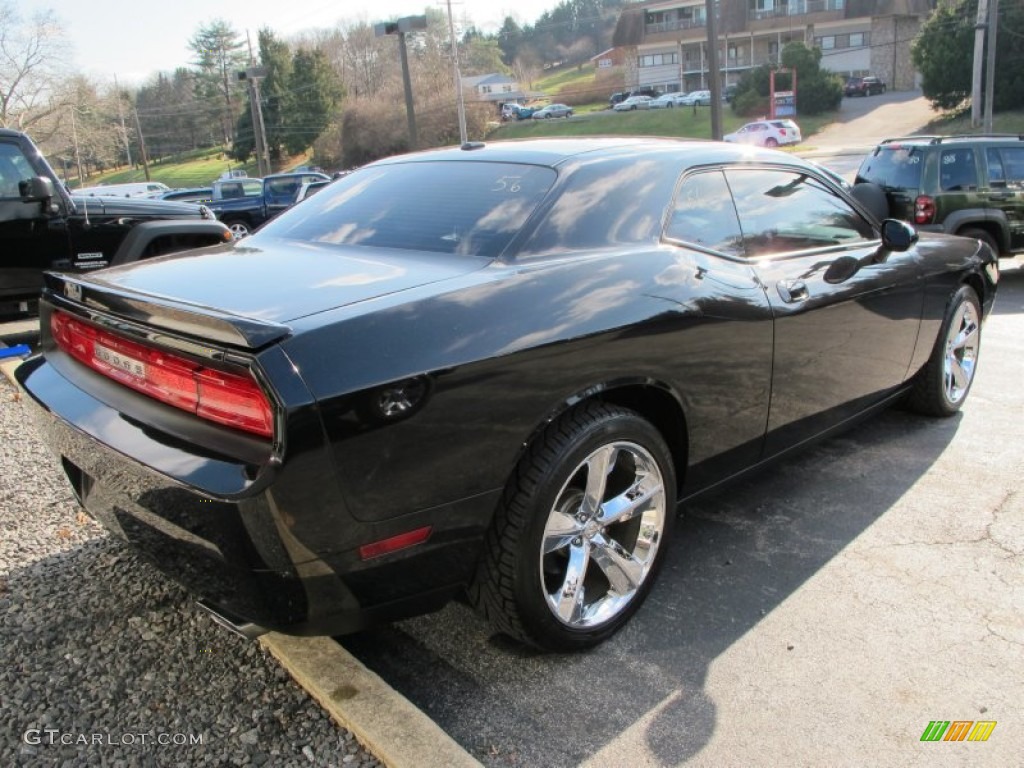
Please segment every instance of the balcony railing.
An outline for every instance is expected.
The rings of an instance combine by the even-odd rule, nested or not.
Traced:
[[[843,10],[845,6],[845,0],[792,0],[791,2],[778,5],[776,8],[767,10],[749,10],[749,20],[759,20],[832,11]]]
[[[650,23],[645,25],[645,33],[646,35],[698,28],[702,28],[706,26],[706,19],[702,17],[698,19],[679,19],[670,21],[655,23]]]

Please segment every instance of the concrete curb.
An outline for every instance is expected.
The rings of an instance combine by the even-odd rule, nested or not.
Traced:
[[[261,644],[284,666],[297,682],[325,708],[333,719],[349,730],[376,756],[390,768],[478,768],[480,764],[427,716],[331,639],[325,637],[305,638],[271,633],[260,638]]]
[[[18,386],[14,376],[14,370],[24,361],[20,359],[13,359],[0,362],[0,372],[9,379],[12,384],[16,387]]]

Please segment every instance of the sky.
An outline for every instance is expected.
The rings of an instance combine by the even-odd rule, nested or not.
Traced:
[[[335,27],[362,21],[373,23],[413,15],[423,15],[429,6],[446,12],[446,3],[417,0],[376,0],[372,3],[348,0],[194,0],[14,0],[13,4],[23,19],[31,17],[36,10],[53,10],[72,48],[74,69],[99,80],[117,78],[120,83],[138,85],[157,71],[171,71],[190,62],[193,56],[186,44],[199,27],[217,18],[226,20],[242,34],[248,29],[255,44],[257,30],[266,26],[285,39],[306,29]],[[521,24],[533,24],[544,11],[557,7],[559,0],[452,0],[452,13],[457,22],[466,17],[484,32],[496,32],[509,14]]]

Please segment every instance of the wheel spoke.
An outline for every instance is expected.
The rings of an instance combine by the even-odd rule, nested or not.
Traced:
[[[604,503],[601,507],[600,521],[603,526],[628,521],[651,506],[651,502],[659,498],[663,491],[661,484],[656,484],[646,487],[650,479],[645,474],[637,479],[630,488],[623,493]]]
[[[956,390],[964,390],[970,382],[970,374],[959,359],[951,355],[950,364],[950,373],[953,381],[952,382]]]
[[[582,510],[585,517],[589,518],[597,512],[601,505],[607,484],[607,478],[618,450],[614,445],[607,445],[598,450],[587,459],[587,478]]]
[[[562,620],[569,624],[578,624],[583,618],[585,593],[584,580],[590,559],[590,544],[584,541],[580,546],[570,546],[568,564],[565,577],[562,584],[552,596],[556,606],[557,613]]]
[[[957,336],[952,345],[953,349],[958,350],[966,348],[974,348],[978,334],[978,328],[976,324],[965,319],[965,325]]]
[[[578,520],[571,514],[558,510],[553,510],[545,526],[543,544],[543,555],[567,547],[574,538],[580,535],[582,527]]]
[[[635,591],[642,580],[645,564],[634,555],[625,550],[620,543],[602,533],[594,537],[591,542],[591,555],[594,561],[604,574],[610,583],[612,591],[619,595],[625,596]]]

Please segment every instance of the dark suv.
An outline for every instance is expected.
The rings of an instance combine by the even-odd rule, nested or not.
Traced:
[[[72,197],[27,134],[0,128],[0,314],[33,311],[42,286],[44,270],[81,271],[134,261],[141,258],[230,241],[230,233],[205,206],[140,198],[108,197]]]
[[[879,78],[872,76],[864,76],[866,77],[849,78],[845,84],[844,91],[844,96],[867,96],[885,93],[886,89],[886,85]]]
[[[885,140],[860,165],[855,182],[874,184],[884,191],[891,217],[913,222],[920,230],[962,235],[981,240],[989,245],[997,255],[1007,257],[1024,250],[1024,135],[966,135],[962,136],[918,136]]]

